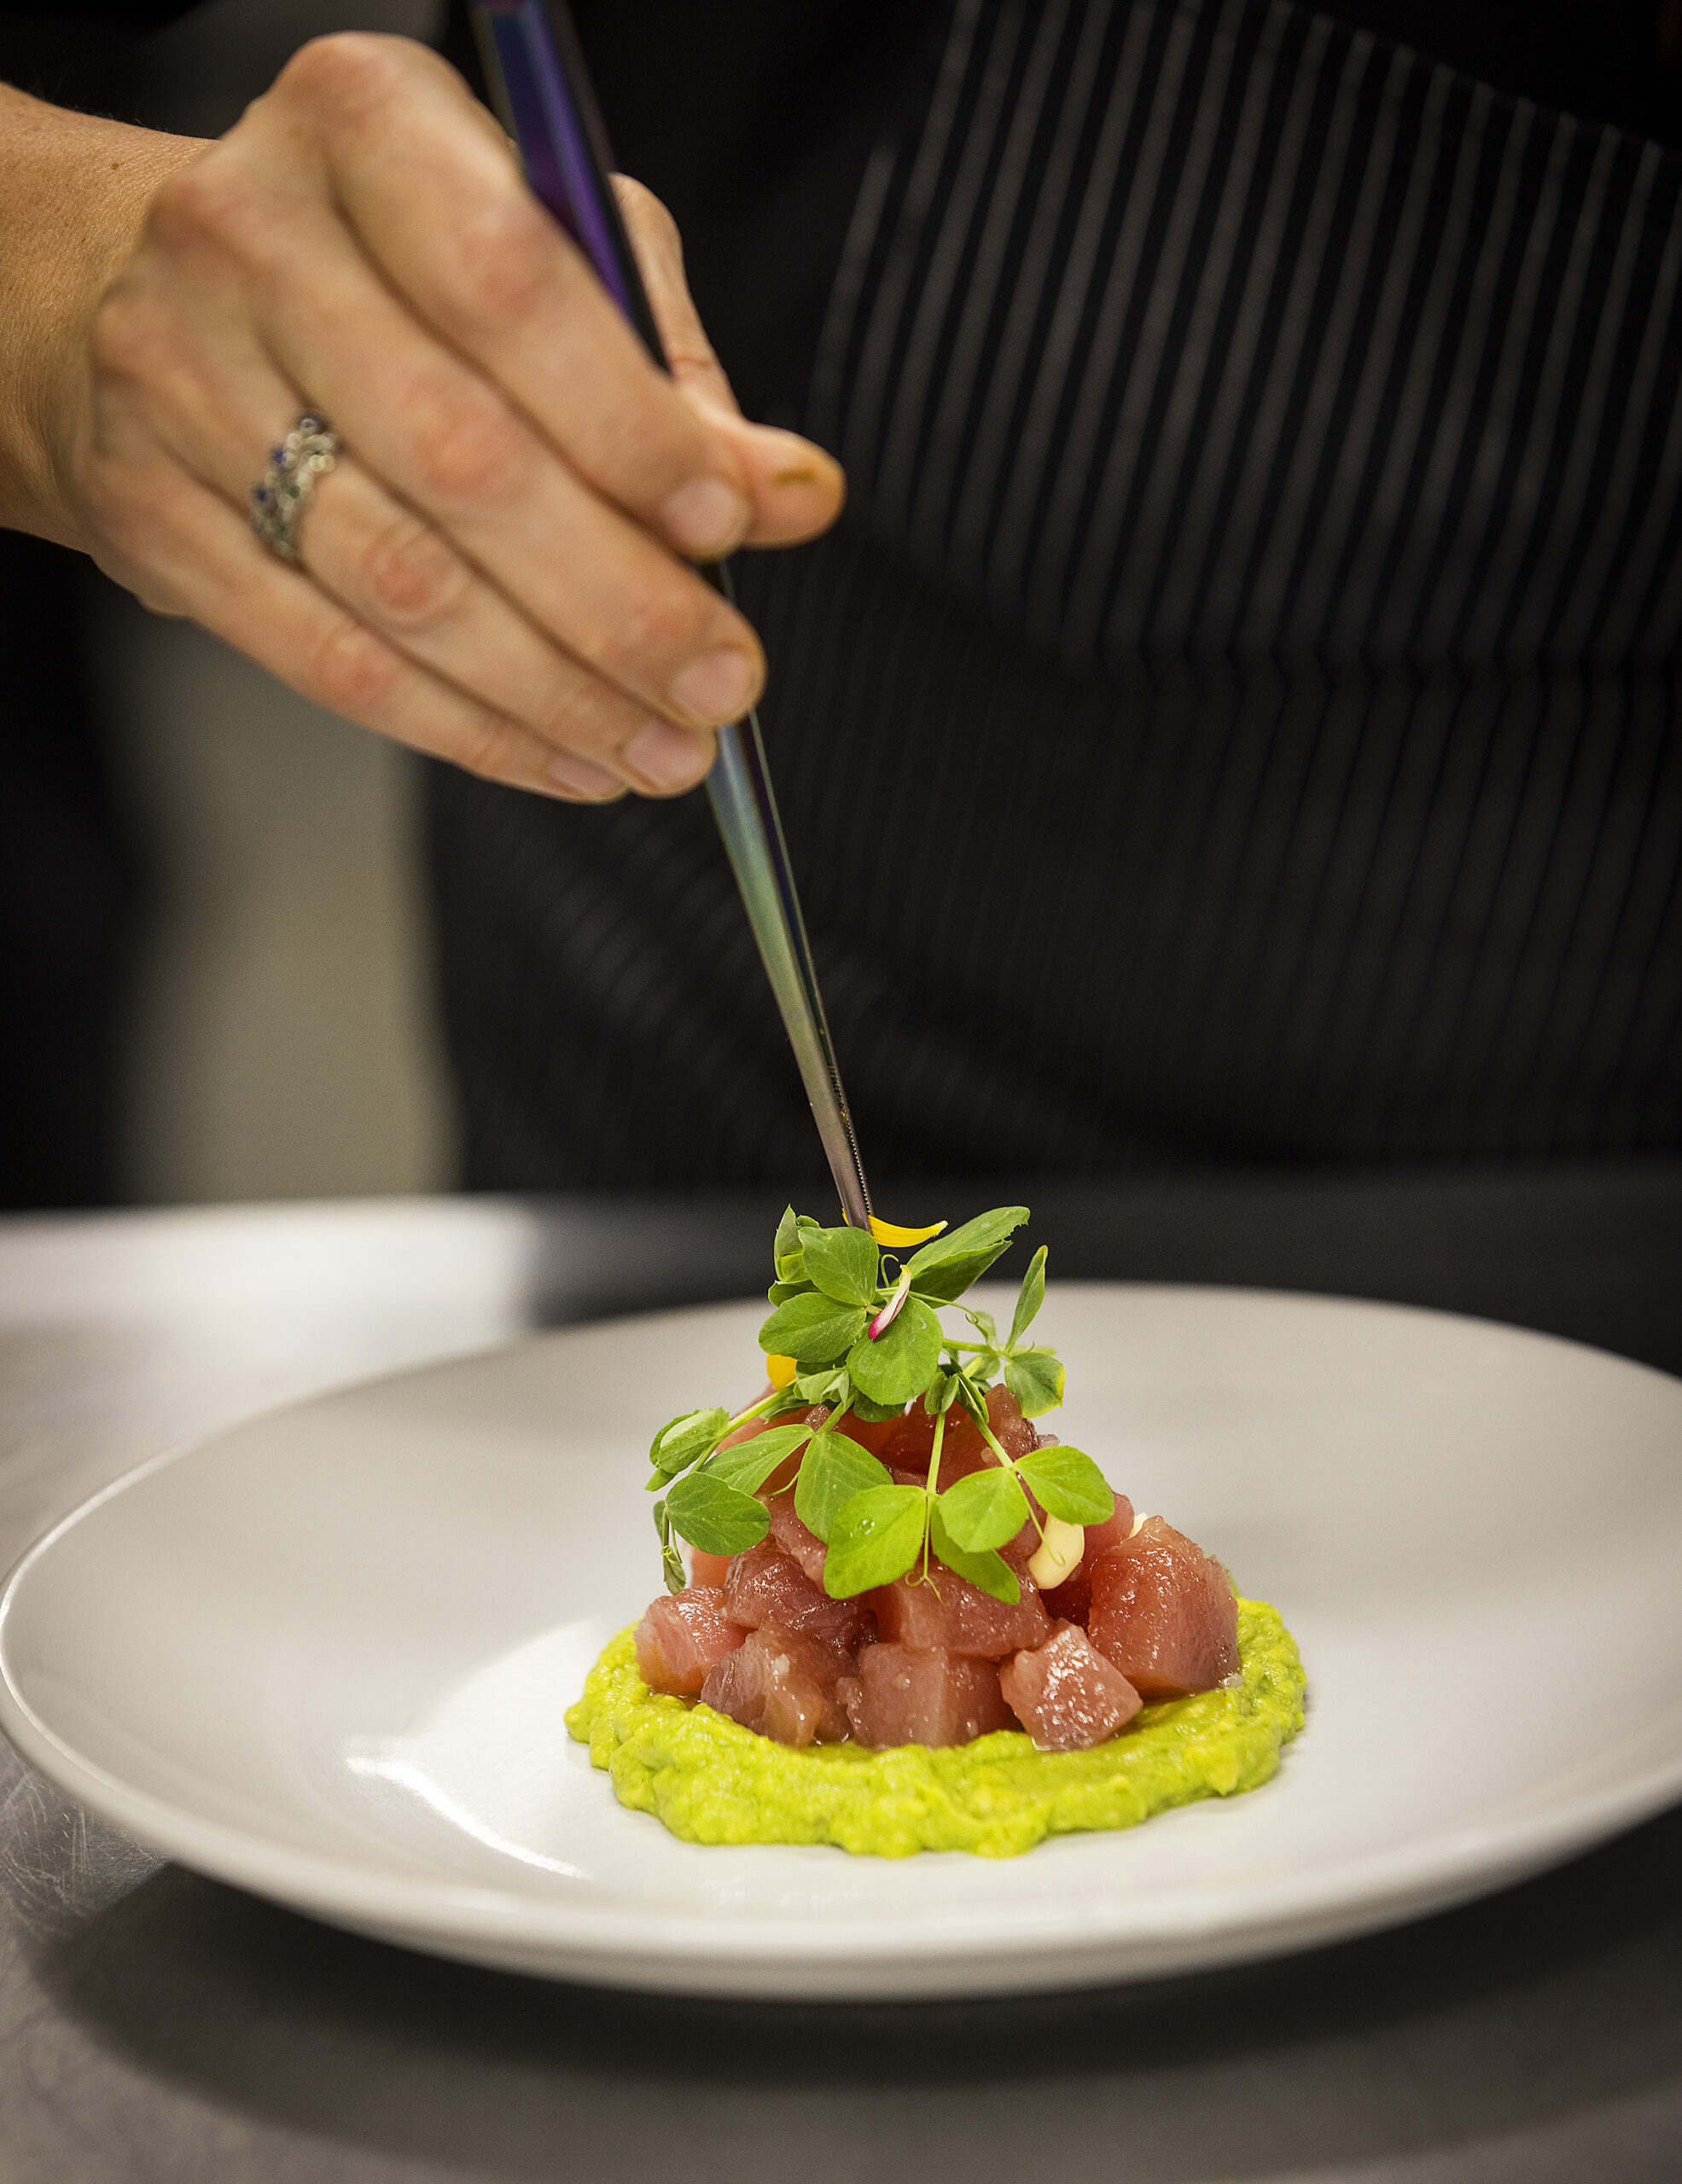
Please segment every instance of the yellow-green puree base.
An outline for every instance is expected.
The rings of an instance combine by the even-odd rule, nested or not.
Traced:
[[[654,1815],[675,1835],[700,1844],[833,1844],[852,1853],[902,1857],[922,1850],[963,1850],[993,1858],[1020,1855],[1049,1835],[1132,1827],[1173,1805],[1253,1790],[1275,1774],[1282,1749],[1303,1725],[1306,1683],[1297,1647],[1276,1612],[1264,1602],[1238,1602],[1241,1683],[1144,1708],[1120,1735],[1089,1751],[1042,1752],[1022,1731],[995,1732],[965,1745],[935,1750],[916,1745],[873,1751],[848,1743],[793,1750],[745,1728],[701,1702],[651,1693],[637,1670],[632,1629],[612,1640],[587,1677],[584,1696],[566,1715],[567,1727],[608,1776],[621,1804]]]

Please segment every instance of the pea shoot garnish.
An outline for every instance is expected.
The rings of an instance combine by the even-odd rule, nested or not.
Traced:
[[[713,1555],[738,1555],[766,1537],[770,1516],[757,1494],[796,1457],[794,1511],[825,1547],[824,1589],[843,1600],[940,1565],[1008,1605],[1020,1600],[1018,1579],[998,1550],[1043,1513],[1069,1525],[1098,1525],[1111,1517],[1115,1500],[1097,1463],[1078,1449],[1056,1444],[1011,1457],[992,1429],[987,1393],[1000,1380],[1030,1420],[1062,1403],[1065,1369],[1053,1351],[1028,1336],[1045,1296],[1045,1248],[1037,1251],[1024,1277],[1008,1334],[1001,1338],[991,1315],[958,1302],[1008,1247],[1028,1209],[999,1207],[951,1230],[826,1228],[788,1208],[776,1232],[771,1314],[759,1331],[771,1391],[735,1414],[714,1406],[674,1418],[653,1439],[650,1481],[666,1584],[675,1593],[687,1583],[677,1541]],[[920,1402],[933,1421],[932,1451],[922,1484],[896,1480],[882,1461],[841,1428],[845,1419],[883,1425]],[[956,1404],[973,1423],[995,1461],[940,1490],[940,1460],[948,1420]],[[955,1338],[940,1316],[948,1308],[961,1313],[969,1332]]]

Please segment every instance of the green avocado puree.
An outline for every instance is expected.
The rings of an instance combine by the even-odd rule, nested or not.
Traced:
[[[1145,1706],[1121,1734],[1089,1751],[1043,1752],[1021,1731],[992,1733],[963,1746],[870,1749],[847,1743],[791,1749],[746,1728],[700,1701],[650,1693],[636,1668],[633,1627],[612,1639],[587,1678],[584,1696],[564,1717],[573,1739],[589,1745],[592,1765],[607,1771],[620,1804],[654,1815],[675,1835],[700,1844],[833,1844],[852,1853],[899,1857],[925,1850],[962,1850],[992,1858],[1020,1855],[1049,1835],[1132,1827],[1161,1810],[1208,1796],[1228,1796],[1258,1787],[1277,1771],[1281,1750],[1303,1725],[1306,1683],[1297,1647],[1275,1611],[1264,1602],[1238,1602],[1241,1682],[1189,1698]]]

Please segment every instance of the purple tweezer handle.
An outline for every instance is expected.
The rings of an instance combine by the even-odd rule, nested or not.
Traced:
[[[608,176],[614,162],[567,9],[556,0],[471,0],[474,27],[498,111],[520,148],[533,191],[575,240],[658,363],[666,366],[664,353]],[[788,1034],[848,1223],[869,1230],[871,1202],[835,1056],[755,713],[719,732],[718,757],[707,781],[709,799]],[[734,598],[726,565],[715,562],[699,570],[728,600]]]
[[[518,143],[532,190],[579,244],[609,293],[662,367],[665,359],[609,182],[611,155],[582,60],[563,8],[545,9],[543,0],[473,0],[473,15],[491,84],[504,125]]]

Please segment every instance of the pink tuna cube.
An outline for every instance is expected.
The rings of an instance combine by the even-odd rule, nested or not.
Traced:
[[[963,1744],[989,1732],[1013,1727],[1013,1716],[1001,1693],[998,1671],[990,1661],[946,1653],[914,1652],[894,1643],[870,1645],[860,1653],[856,1676],[841,1678],[836,1687],[857,1740],[868,1745],[886,1746],[912,1743],[934,1747]]]
[[[795,1509],[792,1487],[772,1496],[762,1496],[770,1516],[770,1540],[796,1563],[815,1586],[822,1583],[826,1550],[824,1543],[805,1524]]]
[[[1131,1721],[1143,1703],[1138,1692],[1116,1667],[1094,1648],[1084,1630],[1072,1622],[1059,1622],[1046,1643],[1031,1651],[1021,1651],[999,1666],[1000,1691],[1022,1726],[1042,1748],[1056,1751],[1084,1749],[1104,1741]]]
[[[942,1652],[992,1659],[1040,1644],[1050,1633],[1050,1619],[1031,1578],[1019,1573],[1021,1599],[1014,1606],[998,1600],[941,1565],[931,1565],[928,1583],[898,1580],[869,1595],[882,1636],[914,1651]]]
[[[849,1651],[876,1628],[869,1605],[862,1599],[832,1600],[792,1559],[767,1540],[731,1560],[724,1590],[728,1612],[734,1621],[753,1629],[773,1622],[784,1629],[812,1635]]]
[[[1087,1629],[1092,1642],[1123,1674],[1147,1701],[1173,1697],[1212,1687],[1237,1670],[1237,1606],[1225,1570],[1159,1516],[1152,1516],[1129,1538],[1097,1560],[1091,1573],[1091,1595]]]
[[[742,1645],[748,1633],[743,1626],[730,1619],[723,1591],[713,1587],[690,1587],[675,1594],[659,1597],[650,1604],[637,1629],[635,1642],[639,1670],[650,1689],[666,1693],[698,1693],[711,1666]]]
[[[707,1673],[700,1693],[704,1702],[750,1729],[789,1745],[800,1747],[817,1740],[835,1741],[847,1735],[847,1718],[835,1693],[838,1672],[846,1657],[817,1639],[767,1623],[750,1634],[742,1645],[719,1659]]]

